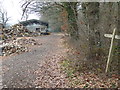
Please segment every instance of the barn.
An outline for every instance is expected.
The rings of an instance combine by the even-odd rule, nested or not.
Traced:
[[[47,30],[49,26],[48,22],[41,21],[36,19],[31,19],[29,20],[20,22],[21,25],[22,23],[22,25],[27,27],[29,30],[35,32],[33,31],[41,32]]]

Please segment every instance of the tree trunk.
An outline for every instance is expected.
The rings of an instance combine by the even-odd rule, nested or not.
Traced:
[[[118,17],[117,30],[118,30],[117,34],[120,35],[120,2],[118,2]],[[118,62],[119,60],[118,64],[120,61],[120,40],[118,40]]]
[[[71,37],[75,38],[76,39],[80,38],[79,37],[78,26],[77,22],[78,18],[77,9],[77,2],[65,2],[63,3],[67,12],[68,16],[69,30],[68,31]]]
[[[98,53],[97,54],[95,50],[98,46],[99,48],[101,44],[100,36],[100,32],[98,28],[99,20],[99,3],[97,2],[90,2],[88,3],[83,3],[82,8],[83,6],[83,12],[87,22],[86,25],[87,23],[88,29],[89,43],[89,58],[91,58],[95,56],[96,55],[98,55]],[[100,51],[96,51],[98,52]]]

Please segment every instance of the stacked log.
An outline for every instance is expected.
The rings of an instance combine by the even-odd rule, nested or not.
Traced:
[[[37,36],[33,34],[35,33],[29,31],[26,27],[21,24],[17,24],[12,26],[8,29],[4,28],[3,28],[0,36],[2,39],[0,41],[2,41],[2,43],[0,43],[0,56],[3,55],[1,56],[5,56],[15,53],[25,52],[28,51],[27,46],[28,45],[39,45],[39,43],[37,43],[34,39],[30,38],[24,38],[26,37]]]
[[[31,38],[26,39],[28,38],[17,38],[16,40],[12,40],[6,43],[1,44],[3,45],[2,50],[2,55],[0,56],[7,56],[12,54],[15,53],[19,54],[19,53],[23,52],[27,52],[28,51],[28,47],[27,49],[28,45],[40,45],[37,41]]]
[[[22,38],[14,40],[14,44],[21,45],[39,45],[39,43],[35,40],[31,38]]]
[[[28,50],[26,47],[18,45],[8,45],[3,47],[2,48],[2,56],[6,56],[10,55],[14,53],[18,53],[18,54],[22,52],[27,52]]]
[[[4,28],[3,30],[2,28],[2,38],[3,40],[12,39],[16,39],[14,38],[18,37],[31,36],[32,34],[32,32],[31,32],[24,26],[20,24],[15,24],[17,25],[14,25],[8,29]]]

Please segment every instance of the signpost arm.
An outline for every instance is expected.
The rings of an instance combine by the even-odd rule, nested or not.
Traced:
[[[111,42],[110,49],[109,48],[109,53],[107,63],[105,72],[107,73],[108,71],[109,65],[110,59],[111,61],[112,53],[113,45],[115,37],[116,27],[113,31]]]

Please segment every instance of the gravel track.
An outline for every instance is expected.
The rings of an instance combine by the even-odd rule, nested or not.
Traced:
[[[49,58],[53,58],[51,57],[57,52],[62,51],[62,47],[60,47],[61,42],[60,41],[60,40],[63,35],[61,34],[50,34],[52,35],[44,36],[34,37],[34,39],[38,41],[41,45],[37,46],[38,45],[30,47],[29,46],[30,50],[30,51],[22,53],[18,55],[14,55],[7,57],[3,57],[2,60],[2,64],[3,74],[2,78],[3,82],[3,87],[10,88],[25,88],[36,87],[34,83],[34,80],[35,82],[37,77],[38,77],[36,73],[35,73],[39,68],[40,70],[40,67],[46,58],[49,56]]]

